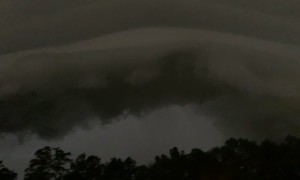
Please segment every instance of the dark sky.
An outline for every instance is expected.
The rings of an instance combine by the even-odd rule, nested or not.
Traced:
[[[84,151],[97,154],[106,159],[112,156],[122,156],[131,155],[141,161],[147,161],[155,154],[161,153],[176,145],[185,149],[198,146],[206,149],[218,144],[227,137],[246,137],[260,140],[266,138],[278,139],[288,134],[299,135],[300,96],[300,48],[300,0],[256,0],[252,1],[236,0],[111,0],[107,1],[85,0],[25,0],[0,0],[0,132],[2,136],[0,156],[11,167],[20,170],[34,150],[46,144],[60,146],[76,153]]]

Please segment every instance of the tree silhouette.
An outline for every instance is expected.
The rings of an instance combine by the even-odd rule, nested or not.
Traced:
[[[17,179],[17,174],[11,170],[10,170],[6,167],[4,165],[2,161],[0,161],[0,179],[3,180],[13,180]]]
[[[180,180],[185,178],[187,170],[185,164],[186,166],[185,160],[186,162],[186,156],[183,152],[179,152],[177,148],[175,147],[169,151],[169,156],[164,155],[158,156],[155,159],[155,160],[154,164],[150,166],[149,171],[150,171],[150,175],[149,179],[154,180],[154,179],[175,180]]]
[[[38,150],[37,150],[35,154],[35,158],[31,160],[29,166],[25,171],[25,180],[42,180],[40,179],[47,180],[53,179],[56,180],[61,180],[68,171],[68,167],[71,160],[69,157],[71,154],[67,152],[67,153],[62,150],[63,149],[57,148],[52,148],[47,146],[43,148]]]
[[[123,161],[120,159],[116,158],[112,158],[110,162],[105,164],[103,174],[103,178],[106,180],[132,180],[135,178],[136,162],[132,159],[130,157]]]
[[[186,179],[189,180],[199,179],[200,173],[199,171],[203,169],[204,167],[204,163],[206,155],[205,154],[202,150],[198,149],[192,149],[190,153],[186,157],[186,162],[187,174]]]
[[[245,139],[236,139],[232,138],[226,141],[224,145],[205,152],[199,149],[193,149],[190,153],[186,154],[175,147],[170,150],[168,155],[163,154],[155,157],[154,162],[148,165],[143,165],[137,166],[135,161],[130,158],[124,160],[117,158],[113,158],[108,162],[101,164],[100,158],[96,156],[88,156],[85,154],[81,154],[73,161],[68,157],[71,155],[58,148],[45,147],[39,150],[35,154],[35,158],[31,160],[29,166],[25,172],[25,180],[117,180],[300,180],[300,139],[289,135],[282,143],[265,140],[259,144]],[[0,180],[11,180],[16,178],[16,174],[4,167],[1,161],[0,166]]]
[[[100,160],[101,159],[96,156],[88,156],[87,158],[86,154],[83,153],[78,156],[75,161],[71,163],[71,168],[70,172],[66,175],[64,179],[69,180],[98,180],[102,179],[103,165],[101,165]]]

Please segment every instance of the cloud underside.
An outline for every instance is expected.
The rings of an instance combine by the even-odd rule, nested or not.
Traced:
[[[170,1],[155,0],[151,2],[132,0],[122,2],[117,0],[107,2],[81,1],[46,1],[42,3],[32,0],[25,4],[10,0],[0,0],[1,29],[0,34],[0,132],[17,134],[30,133],[47,139],[63,137],[76,127],[84,126],[92,119],[96,119],[105,124],[121,116],[131,115],[140,116],[159,108],[171,105],[183,105],[192,104],[212,119],[222,131],[231,135],[244,135],[256,138],[272,137],[276,138],[288,134],[299,135],[300,96],[300,56],[299,45],[300,15],[296,7],[300,7],[295,0],[280,5],[280,1],[255,1],[249,4],[241,1],[201,1],[192,0],[188,2],[182,0]]]
[[[98,119],[104,123],[110,123],[112,119],[129,114],[140,116],[154,109],[175,104],[183,105],[194,104],[216,120],[217,124],[226,131],[256,136],[280,136],[286,133],[298,133],[299,97],[299,68],[297,47],[278,44],[271,42],[239,37],[229,34],[185,29],[163,28],[145,28],[109,35],[104,37],[69,45],[41,49],[15,53],[1,56],[0,79],[0,97],[1,121],[0,132],[5,133],[31,132],[45,138],[54,138],[63,136],[69,132],[75,127],[86,124],[89,119]]]

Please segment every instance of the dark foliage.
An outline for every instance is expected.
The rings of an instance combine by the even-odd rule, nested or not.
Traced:
[[[82,153],[84,154],[79,155],[71,164],[70,170],[68,174],[66,174],[64,179],[67,180],[87,180],[87,179],[91,180],[95,180],[102,179],[103,173],[103,167],[105,166],[100,163],[100,158],[99,158],[96,156],[86,156],[86,154]]]
[[[205,152],[199,149],[194,149],[189,153],[180,152],[176,147],[170,150],[168,155],[164,155],[156,156],[153,162],[148,165],[137,165],[133,159],[129,158],[124,160],[116,158],[112,158],[109,162],[104,163],[96,156],[88,156],[85,154],[81,154],[74,160],[70,159],[70,153],[66,152],[59,148],[44,147],[35,153],[35,158],[30,161],[29,166],[25,171],[25,180],[300,180],[300,139],[290,136],[288,136],[283,143],[277,143],[267,140],[259,144],[245,139],[228,139],[224,145]],[[0,180],[12,180],[16,179],[17,174],[6,168],[0,161]]]
[[[2,161],[0,161],[0,180],[15,180],[17,178],[17,174],[11,170],[10,170],[6,167],[4,165]]]
[[[68,174],[68,165],[71,161],[72,160],[68,157],[72,154],[64,152],[62,149],[58,148],[52,148],[47,146],[35,152],[35,158],[31,160],[29,166],[25,171],[25,180],[50,180],[54,179],[57,180],[64,179],[64,175]]]

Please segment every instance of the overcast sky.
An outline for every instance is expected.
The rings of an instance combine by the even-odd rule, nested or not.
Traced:
[[[76,154],[83,152],[99,155],[103,158],[132,156],[141,162],[148,162],[154,155],[166,152],[174,145],[189,151],[193,147],[208,149],[223,142],[228,137],[245,137],[258,140],[266,138],[278,139],[290,134],[299,136],[300,94],[300,32],[300,0],[256,0],[252,1],[236,0],[122,0],[97,1],[93,0],[25,0],[0,0],[0,123],[1,143],[0,157],[10,167],[21,172],[36,149],[46,145],[59,146]]]

